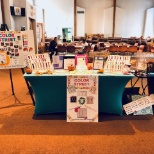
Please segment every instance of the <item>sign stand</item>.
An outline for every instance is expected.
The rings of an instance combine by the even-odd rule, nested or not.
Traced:
[[[35,101],[33,95],[33,91],[29,83],[25,80],[27,87],[29,91],[29,93],[31,97],[34,107],[35,105]],[[14,87],[12,77],[12,71],[10,68],[9,70],[10,79],[11,83],[12,95],[15,95],[14,91]],[[24,74],[25,73],[23,68],[21,68],[22,73]]]
[[[14,89],[12,77],[12,72],[10,68],[9,70],[10,78],[12,91],[12,95],[16,95],[14,93]]]
[[[30,95],[34,106],[35,106],[35,101],[33,95],[33,91],[28,81],[25,80],[26,84],[28,88],[29,92]],[[24,74],[25,73],[23,68],[21,68],[22,73]]]
[[[29,92],[30,95],[34,106],[35,106],[35,101],[33,95],[33,91],[29,83],[25,80],[26,84],[28,88]],[[12,72],[11,68],[9,69],[10,81],[11,83],[12,95],[15,95],[13,81],[12,76]],[[1,28],[0,31],[9,31],[7,24],[1,24]],[[17,53],[19,49],[17,49],[20,45],[20,51],[21,49],[21,45],[20,44],[18,45],[14,45],[18,47],[14,47],[17,51]],[[22,66],[18,68],[21,68],[22,73],[24,74],[25,73],[23,68],[22,67],[24,66]],[[21,38],[21,36],[17,36],[18,38],[16,39],[19,39],[21,41],[22,36]],[[30,48],[34,49],[33,45],[31,43],[31,47]],[[26,36],[25,41],[26,39],[25,43],[27,43],[27,39],[28,39]],[[11,46],[12,48],[13,45],[12,43],[12,45],[9,45],[6,47]],[[32,37],[31,33],[29,37]],[[18,55],[16,56],[19,56],[19,52]],[[17,99],[16,96],[15,98]]]

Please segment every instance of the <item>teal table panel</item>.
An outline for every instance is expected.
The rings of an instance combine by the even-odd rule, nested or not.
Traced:
[[[122,115],[122,98],[123,92],[128,81],[134,77],[133,75],[117,75],[113,76],[101,75],[99,77],[99,112],[103,112],[117,114]]]
[[[46,76],[42,75],[40,76],[24,75],[25,79],[30,82],[31,85],[35,94],[35,102],[36,100],[35,109],[35,114],[37,115],[42,114],[46,114],[54,112],[66,112],[66,76]]]
[[[33,74],[29,75],[24,74],[24,78],[28,81],[29,81],[32,87],[35,94],[36,103],[35,106],[35,114],[37,115],[42,114],[46,114],[54,112],[66,112],[66,99],[67,95],[66,90],[66,75],[61,76],[49,75],[43,75],[37,76]],[[113,113],[116,114],[122,115],[122,96],[125,86],[130,79],[134,77],[133,75],[118,75],[114,76],[108,75],[100,75],[99,78],[99,84],[98,82],[99,88],[99,112]]]

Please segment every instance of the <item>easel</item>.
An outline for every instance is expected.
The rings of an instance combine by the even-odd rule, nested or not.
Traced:
[[[34,106],[35,106],[35,101],[33,95],[33,91],[29,83],[25,80],[26,84],[28,88],[29,92],[30,95]],[[12,95],[15,95],[14,91],[14,87],[12,77],[12,71],[10,68],[9,70],[10,79],[11,83]],[[5,30],[9,31],[7,24],[1,24],[1,31],[7,31]],[[22,74],[26,73],[24,72],[24,68],[21,68]]]
[[[29,93],[31,97],[34,107],[35,105],[35,100],[34,100],[32,87],[30,86],[29,82],[25,80],[27,86],[29,91]],[[21,68],[22,73],[24,74],[25,73],[23,68]]]
[[[25,80],[27,86],[29,91],[29,93],[31,97],[34,107],[35,105],[35,101],[33,95],[33,91],[29,83]],[[12,71],[10,68],[9,70],[10,79],[11,83],[12,95],[15,95],[14,91],[14,87],[12,77]],[[21,68],[22,74],[26,73],[24,72],[24,68]]]

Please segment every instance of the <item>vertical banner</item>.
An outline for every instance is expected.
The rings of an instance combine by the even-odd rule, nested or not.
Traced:
[[[67,122],[98,122],[98,76],[90,75],[70,75],[72,76],[67,76]]]

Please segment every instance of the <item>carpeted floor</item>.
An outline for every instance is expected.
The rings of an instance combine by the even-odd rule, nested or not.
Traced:
[[[133,154],[137,153],[142,154],[154,154],[154,116],[150,115],[144,116],[136,116],[130,115],[121,117],[117,115],[105,114],[101,114],[99,119],[100,123],[67,123],[65,114],[58,114],[35,116],[34,113],[34,107],[31,100],[24,80],[20,69],[12,70],[15,94],[15,96],[12,95],[9,74],[9,70],[0,70],[0,154],[7,154],[11,153],[16,154],[51,154],[49,153],[59,154],[64,153],[69,154],[94,154],[92,153],[101,154],[108,154],[112,153],[119,154]]]

